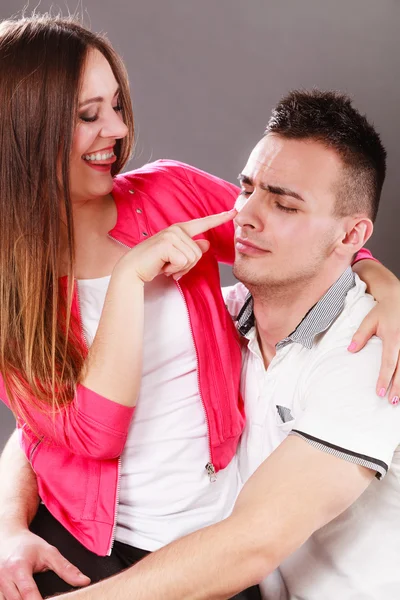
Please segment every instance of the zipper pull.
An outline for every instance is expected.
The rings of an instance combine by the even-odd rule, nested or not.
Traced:
[[[210,462],[206,464],[205,468],[209,477],[211,483],[215,482],[217,479],[216,471],[214,465]]]

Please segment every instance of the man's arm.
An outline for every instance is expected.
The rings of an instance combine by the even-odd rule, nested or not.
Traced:
[[[259,468],[245,485],[238,498],[232,515],[222,522],[185,537],[154,553],[123,573],[85,590],[73,593],[70,600],[174,600],[178,598],[194,600],[224,600],[244,589],[258,583],[271,572],[315,531],[336,517],[347,508],[362,494],[374,477],[373,471],[318,450],[300,438],[292,436],[285,440]]]
[[[10,438],[0,458],[0,590],[6,600],[41,600],[40,596],[31,573],[46,570],[53,570],[63,579],[73,586],[87,585],[90,580],[85,576],[73,565],[61,556],[57,549],[29,531],[29,526],[35,515],[39,504],[39,499],[36,476],[19,445],[18,431],[15,431]]]
[[[6,528],[10,529],[24,528],[28,528],[37,510],[39,503],[39,498],[37,486],[36,476],[21,449],[19,443],[19,433],[16,429],[9,439],[0,458],[0,526],[2,531]]]
[[[220,523],[183,538],[148,557],[127,571],[111,579],[79,592],[70,600],[177,600],[220,600],[229,598],[239,591],[259,582],[296,549],[315,531],[344,511],[363,493],[378,471],[380,478],[384,476],[398,443],[400,427],[400,411],[377,398],[374,388],[379,368],[378,360],[381,353],[381,342],[376,338],[372,339],[361,353],[353,354],[347,352],[349,334],[347,321],[336,330],[334,347],[315,353],[302,372],[302,403],[295,415],[296,430],[264,462],[244,486],[231,516]],[[331,452],[332,444],[341,450],[336,457]],[[366,298],[364,309],[370,304]],[[309,439],[319,442],[315,446]]]

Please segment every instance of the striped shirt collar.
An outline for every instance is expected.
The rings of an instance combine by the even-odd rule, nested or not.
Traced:
[[[355,274],[349,266],[334,284],[333,284],[325,294],[308,312],[293,332],[288,336],[276,345],[277,350],[291,343],[299,343],[311,350],[315,336],[327,330],[333,322],[339,315],[342,312],[347,294],[355,285]],[[253,299],[250,292],[245,300],[237,318],[237,326],[240,334],[247,337],[247,335],[255,325],[255,319],[253,309]]]

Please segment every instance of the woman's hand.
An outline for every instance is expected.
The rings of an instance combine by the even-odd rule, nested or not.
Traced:
[[[132,272],[144,283],[149,282],[161,273],[170,276],[177,280],[194,267],[208,249],[210,245],[209,241],[203,239],[193,240],[192,238],[213,228],[223,224],[233,219],[237,212],[233,210],[182,223],[175,224],[160,232],[136,246],[120,259],[115,268],[118,271],[127,269]]]
[[[390,392],[388,396],[390,402],[394,405],[399,404],[400,387],[400,294],[392,294],[392,295],[379,301],[377,304],[365,318],[357,331],[354,335],[348,349],[354,353],[362,349],[370,338],[375,335],[381,338],[383,342],[383,353],[380,371],[377,386],[377,394],[382,397],[386,396],[387,392],[390,386]]]
[[[32,575],[36,573],[51,570],[73,587],[87,586],[91,580],[83,574],[73,565],[63,557],[57,549],[38,536],[25,529],[13,531],[6,531],[1,527],[0,532],[1,544],[0,549],[0,600],[41,600],[41,596]]]
[[[236,210],[227,212],[171,226],[137,245],[120,259],[113,270],[96,335],[90,350],[83,369],[81,382],[83,386],[112,401],[128,407],[136,406],[142,375],[142,366],[144,319],[144,283],[152,281],[160,272],[177,280],[196,264],[210,245],[207,240],[195,240],[191,238],[235,218]],[[116,456],[122,451],[123,443],[121,437],[122,446],[114,448],[112,456]]]

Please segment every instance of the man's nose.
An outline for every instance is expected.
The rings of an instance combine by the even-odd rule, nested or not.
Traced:
[[[237,207],[240,209],[234,220],[236,226],[243,228],[248,227],[258,229],[262,228],[262,221],[260,213],[260,204],[255,191],[250,196],[244,199],[240,198],[237,203]]]

